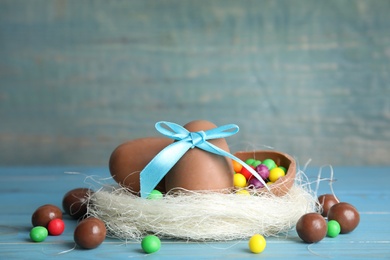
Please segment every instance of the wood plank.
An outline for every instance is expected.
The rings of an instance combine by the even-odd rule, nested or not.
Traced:
[[[312,259],[316,257],[321,257],[343,259],[387,259],[390,255],[390,217],[389,198],[390,192],[387,184],[390,180],[389,167],[334,167],[334,176],[338,180],[332,185],[339,198],[356,206],[361,213],[361,221],[357,229],[350,234],[340,235],[335,238],[326,238],[318,243],[310,245],[301,242],[294,230],[285,235],[267,238],[267,249],[260,255],[254,255],[248,251],[247,240],[225,242],[209,243],[163,240],[161,251],[148,257],[163,259],[218,259],[227,258],[238,259],[263,257],[277,259]],[[60,237],[48,237],[43,243],[34,243],[30,241],[28,235],[31,228],[31,215],[36,208],[48,202],[60,206],[63,194],[73,188],[83,186],[85,179],[89,184],[93,183],[87,176],[95,175],[95,179],[106,179],[110,175],[105,167],[66,167],[0,167],[0,175],[3,179],[0,183],[0,199],[2,207],[0,214],[0,252],[1,258],[10,259],[67,259],[71,258],[84,259],[99,259],[140,258],[146,255],[141,251],[139,241],[123,241],[107,238],[101,246],[93,250],[84,250],[78,249],[65,253],[65,251],[73,248],[73,232],[77,223],[65,215],[66,230]],[[318,168],[310,167],[306,171],[309,180],[316,180]],[[329,193],[328,181],[320,184],[319,194]],[[375,172],[379,179],[369,178],[367,172]],[[84,174],[65,174],[65,172],[79,172]],[[323,177],[327,177],[325,170]],[[314,182],[311,188],[315,188]]]

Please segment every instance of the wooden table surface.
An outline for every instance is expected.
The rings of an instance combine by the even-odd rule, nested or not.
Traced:
[[[31,228],[31,214],[41,205],[50,203],[61,207],[62,196],[69,190],[78,187],[88,187],[91,180],[85,177],[93,175],[96,179],[110,177],[107,168],[77,167],[0,167],[0,200],[1,204],[0,219],[0,259],[126,259],[147,257],[151,259],[226,259],[263,258],[284,259],[288,258],[299,259],[333,258],[338,259],[390,259],[390,210],[389,197],[390,167],[335,167],[334,171],[337,181],[332,184],[337,196],[343,201],[351,203],[360,211],[361,219],[359,226],[352,233],[341,235],[335,238],[325,238],[318,243],[309,245],[301,242],[294,230],[287,234],[280,237],[267,237],[267,247],[263,253],[256,255],[249,252],[246,240],[229,242],[205,243],[163,240],[160,251],[154,254],[147,255],[142,252],[139,242],[135,241],[126,242],[107,237],[103,244],[96,249],[90,250],[75,249],[68,252],[64,252],[74,247],[73,236],[73,231],[76,225],[75,221],[64,215],[66,227],[65,231],[60,237],[49,236],[43,243],[33,243],[29,238],[29,232]],[[314,167],[306,169],[306,174],[311,180],[315,180],[319,169]],[[322,182],[318,194],[330,193],[329,182]],[[70,174],[66,172],[78,172],[82,174]]]

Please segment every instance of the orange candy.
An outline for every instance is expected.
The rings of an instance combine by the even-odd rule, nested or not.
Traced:
[[[233,168],[235,173],[240,173],[243,167],[241,164],[234,160],[232,160],[232,162]]]

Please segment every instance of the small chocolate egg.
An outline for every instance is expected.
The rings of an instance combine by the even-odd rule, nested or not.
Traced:
[[[104,222],[97,218],[91,217],[83,220],[78,224],[74,232],[74,240],[77,245],[82,248],[87,249],[92,249],[97,247],[105,240],[106,234],[106,228]]]
[[[321,214],[317,213],[308,213],[304,215],[298,220],[298,221],[296,225],[296,230],[298,234],[298,235],[304,242],[309,243],[315,243],[320,241],[321,240],[326,236],[327,232],[327,224],[325,220]]]
[[[173,142],[173,139],[162,137],[150,137],[146,138],[142,138],[129,141],[118,146],[112,153],[109,162],[109,170],[115,181],[119,183],[122,186],[128,188],[131,192],[138,193],[140,190],[140,173],[143,169],[160,151]],[[155,188],[162,192],[165,192],[164,178]]]
[[[195,147],[187,151],[182,157],[165,176],[165,186],[168,191],[175,188],[183,188],[189,190],[212,190],[216,191],[233,188],[233,167],[230,159],[223,156],[211,153]],[[217,127],[216,125],[208,121],[202,120],[195,120],[183,126],[189,131],[193,132],[209,130]],[[206,140],[209,142],[228,152],[229,152],[229,148],[225,139],[223,138]]]
[[[341,202],[334,205],[329,209],[328,216],[328,220],[336,220],[340,225],[341,229],[340,233],[345,234],[350,232],[354,230],[358,225],[360,221],[360,216],[356,208],[350,204],[345,202]]]
[[[319,203],[321,208],[320,209],[321,214],[323,217],[327,217],[329,209],[335,204],[339,202],[339,200],[332,194],[324,194],[318,197],[318,199]]]
[[[56,219],[62,219],[62,214],[61,209],[54,205],[50,204],[46,204],[36,209],[32,216],[32,224],[35,228],[35,226],[40,226],[47,227],[48,224],[51,220]]]
[[[87,212],[87,208],[88,198],[93,191],[87,188],[77,188],[67,192],[64,196],[62,202],[62,206],[65,212],[75,219],[78,219],[84,216]]]

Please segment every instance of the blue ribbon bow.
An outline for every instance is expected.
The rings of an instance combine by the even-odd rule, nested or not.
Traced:
[[[162,134],[177,141],[171,144],[158,153],[140,173],[140,189],[141,197],[147,197],[167,173],[188,150],[196,147],[211,153],[228,157],[240,163],[256,177],[269,190],[264,181],[258,173],[244,162],[235,156],[229,153],[207,141],[210,139],[224,138],[235,134],[239,131],[239,127],[234,124],[230,124],[204,131],[192,132],[177,124],[169,122],[161,121],[156,123],[155,128]],[[165,124],[168,128],[164,127]]]

